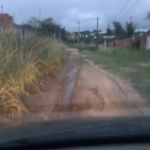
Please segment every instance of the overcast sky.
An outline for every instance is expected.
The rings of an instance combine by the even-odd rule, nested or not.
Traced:
[[[96,29],[96,17],[99,17],[99,29],[103,30],[107,30],[106,29],[109,23],[111,28],[113,27],[112,24],[113,21],[118,21],[122,23],[124,25],[126,21],[130,21],[130,18],[132,15],[133,19],[131,20],[138,24],[138,28],[141,29],[146,29],[150,28],[150,21],[145,20],[147,12],[150,11],[150,0],[130,0],[126,7],[119,13],[128,0],[0,0],[0,5],[3,5],[3,11],[4,13],[8,13],[13,16],[15,16],[15,22],[19,24],[27,22],[28,19],[33,16],[38,17],[39,17],[39,9],[41,9],[41,19],[44,19],[49,17],[53,17],[55,21],[56,22],[70,31],[76,31],[77,29],[77,21],[81,22],[80,26],[81,30],[91,30]]]

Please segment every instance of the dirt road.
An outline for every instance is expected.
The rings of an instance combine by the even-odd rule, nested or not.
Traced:
[[[66,119],[72,118],[93,117],[102,117],[137,116],[142,116],[150,114],[150,109],[147,103],[138,93],[133,87],[129,80],[119,76],[109,71],[107,71],[95,65],[91,62],[82,57],[82,55],[75,49],[70,49],[71,55],[68,61],[60,72],[58,76],[54,81],[47,84],[46,90],[35,97],[31,104],[30,100],[29,104],[32,109],[31,109],[29,114],[24,114],[22,118],[21,117],[21,122],[25,122],[38,121]]]
[[[149,105],[139,94],[133,87],[130,81],[124,77],[121,77],[109,71],[107,71],[95,65],[91,62],[83,57],[84,61],[81,66],[80,72],[79,72],[74,91],[73,92],[73,96],[71,102],[72,113],[72,117],[112,117],[133,116],[141,116],[150,115],[150,110]]]
[[[75,117],[79,116],[82,117],[109,117],[130,116],[139,116],[148,115],[150,114],[150,110],[147,106],[149,105],[146,102],[138,93],[132,86],[128,80],[123,79],[120,77],[112,73],[105,70],[99,68],[99,67],[88,61],[86,61],[82,66],[74,92],[74,99],[73,97],[72,101],[74,104],[74,112],[78,110],[78,114],[74,113],[73,113]]]

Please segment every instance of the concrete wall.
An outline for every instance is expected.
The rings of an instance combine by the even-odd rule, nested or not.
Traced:
[[[147,41],[146,45],[146,49],[149,49],[150,51],[150,36],[147,36],[147,39],[146,43]]]
[[[147,37],[146,36],[142,36],[141,38],[140,36],[140,48],[143,49],[146,47],[147,39]]]
[[[150,35],[144,35],[140,37],[140,48],[143,49],[149,49],[150,51]]]

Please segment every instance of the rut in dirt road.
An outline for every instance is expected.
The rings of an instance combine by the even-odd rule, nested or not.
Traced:
[[[28,114],[22,114],[21,118],[16,122],[22,123],[38,121],[47,121],[52,120],[67,119],[71,118],[71,111],[70,107],[71,103],[72,95],[74,89],[76,78],[80,68],[80,63],[81,55],[77,52],[79,51],[70,50],[69,48],[70,55],[67,62],[65,63],[58,73],[58,75],[52,81],[48,82],[46,80],[46,86],[45,90],[38,94],[37,94],[31,98],[26,98],[26,107],[28,108],[29,112]]]

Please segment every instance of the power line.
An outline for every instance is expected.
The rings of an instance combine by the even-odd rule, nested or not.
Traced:
[[[41,20],[41,9],[39,9],[39,20]]]
[[[130,9],[134,8],[140,1],[141,0],[136,0],[134,4],[130,7]],[[128,10],[122,15],[127,15],[125,14],[129,13],[129,10]],[[132,11],[131,10],[131,12],[132,12]]]
[[[121,9],[114,17],[114,18],[118,16],[124,9],[130,1],[131,0],[127,0],[127,2],[125,4]]]

